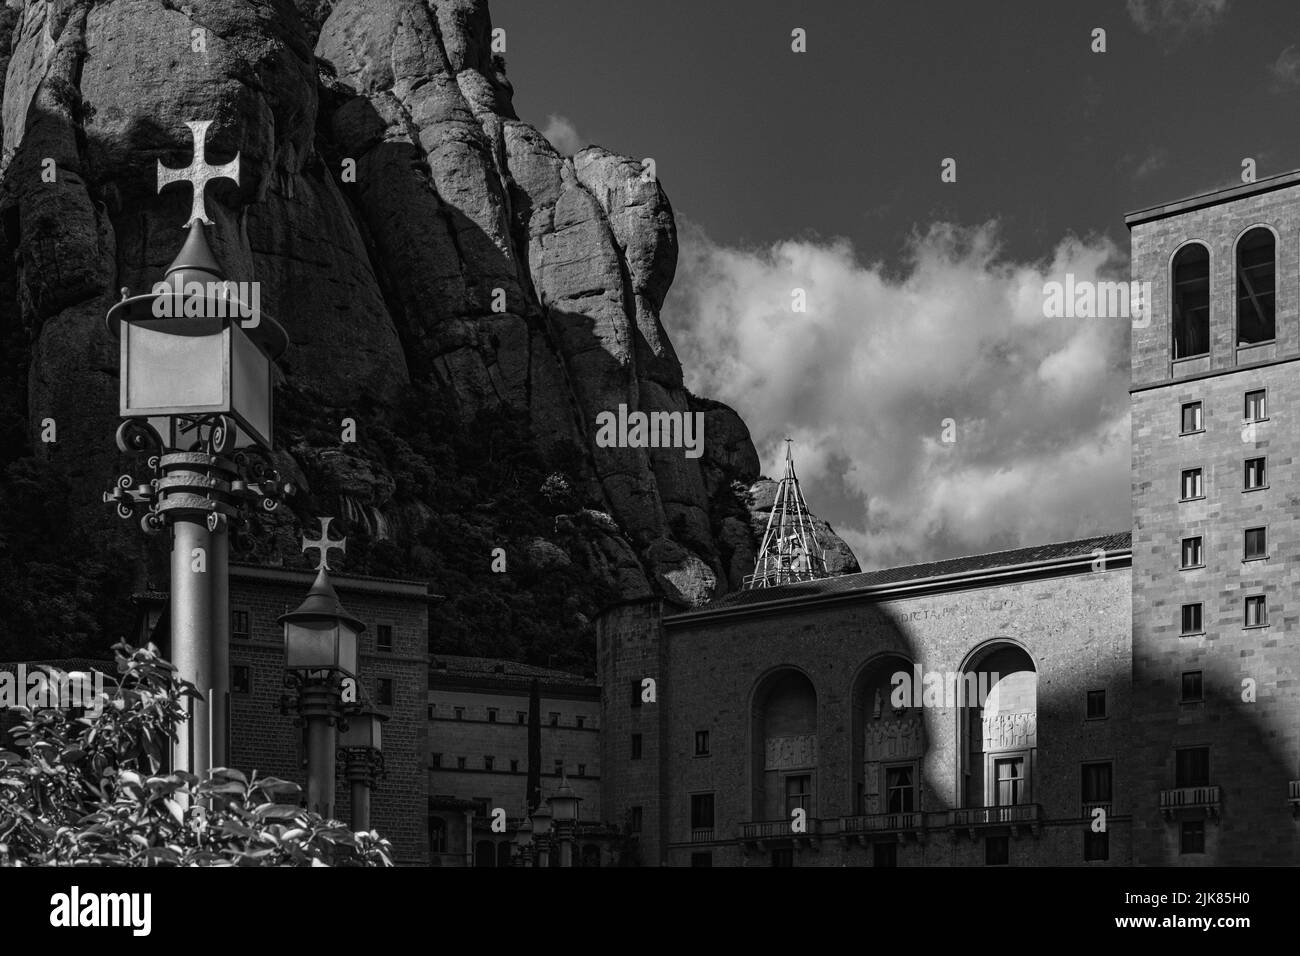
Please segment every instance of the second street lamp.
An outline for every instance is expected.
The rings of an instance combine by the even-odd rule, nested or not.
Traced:
[[[385,775],[382,747],[382,724],[390,718],[365,704],[360,709],[347,713],[339,742],[340,752],[345,762],[345,773],[350,785],[351,809],[351,826],[354,831],[370,830],[370,797],[375,781]]]

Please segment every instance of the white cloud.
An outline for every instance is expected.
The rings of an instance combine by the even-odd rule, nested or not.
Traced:
[[[1126,278],[1123,255],[1109,240],[1064,239],[1045,263],[1013,263],[999,254],[996,223],[968,229],[942,223],[910,238],[903,271],[858,261],[848,241],[785,241],[753,251],[721,246],[679,215],[680,266],[663,314],[694,392],[726,401],[738,410],[753,432],[767,475],[779,474],[786,435],[796,438],[795,457],[809,503],[853,547],[864,567],[877,567],[1065,539],[1128,528],[1128,323],[1121,319],[1043,319],[1043,284],[1048,281]],[[807,313],[793,313],[791,290],[806,290]],[[956,443],[941,442],[942,422],[951,417],[956,423]]]
[[[553,145],[558,152],[565,156],[572,156],[591,141],[580,135],[574,123],[564,116],[556,114],[549,114],[546,126],[542,131],[543,136]]]
[[[1300,48],[1293,44],[1284,49],[1276,60],[1270,67],[1270,71],[1273,81],[1273,87],[1275,91],[1283,91],[1300,87]]]
[[[1208,28],[1226,12],[1229,0],[1127,0],[1127,9],[1136,26],[1144,33],[1164,33],[1176,36],[1194,30]]]

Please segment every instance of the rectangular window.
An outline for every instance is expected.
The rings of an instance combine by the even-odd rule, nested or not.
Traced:
[[[641,679],[633,678],[630,685],[631,695],[630,705],[634,708],[638,708],[642,706],[641,691]]]
[[[995,759],[995,806],[1009,806],[1021,804],[1026,800],[1026,783],[1024,775],[1024,757]]]
[[[1181,556],[1181,567],[1185,569],[1203,566],[1203,538],[1199,536],[1182,539]]]
[[[1262,390],[1253,390],[1245,393],[1245,399],[1244,418],[1246,422],[1255,422],[1267,420],[1266,391]]]
[[[232,693],[241,694],[248,694],[251,690],[251,671],[249,666],[245,665],[233,665],[231,669],[230,684]]]
[[[1244,601],[1244,627],[1262,627],[1268,625],[1268,618],[1264,595],[1255,595],[1246,597]]]
[[[1252,490],[1266,487],[1266,458],[1247,459],[1244,464],[1244,490]]]
[[[1202,633],[1203,607],[1201,603],[1181,605],[1181,633],[1185,635]]]
[[[694,751],[696,756],[709,755],[709,731],[705,730],[695,731],[695,747]]]
[[[1181,500],[1189,500],[1203,497],[1203,469],[1198,468],[1184,470],[1182,474],[1181,485]]]
[[[526,723],[527,716],[526,712],[518,711],[517,714],[517,723],[521,725]]]
[[[1113,770],[1111,762],[1099,762],[1082,764],[1082,780],[1081,795],[1083,804],[1109,803],[1112,799],[1112,792]]]
[[[558,727],[560,722],[560,714],[557,712],[551,712],[549,715],[549,723],[551,727]]]
[[[586,777],[586,765],[581,763],[577,764],[577,777]]]
[[[794,859],[793,848],[774,848],[771,854],[771,866],[782,868],[794,868]]]
[[[564,763],[562,759],[558,759],[554,761],[554,773],[557,777],[563,775],[564,769]]]
[[[788,819],[795,808],[802,808],[807,812],[811,813],[812,798],[811,787],[811,775],[804,774],[786,776],[785,781],[786,809],[785,816]]]
[[[1244,560],[1250,560],[1267,558],[1267,528],[1261,527],[1248,529],[1244,532]]]
[[[640,806],[634,806],[629,809],[628,818],[628,825],[630,833],[640,833],[642,830],[643,816],[643,808]]]
[[[1187,434],[1203,431],[1203,405],[1200,401],[1182,404],[1181,409],[1181,434]]]
[[[519,770],[519,759],[511,759],[510,762],[510,773],[517,773]]]
[[[487,721],[495,723],[498,717],[498,708],[487,708]]]
[[[691,829],[705,829],[714,827],[714,793],[709,793],[691,795]]]
[[[575,715],[575,726],[580,729],[585,727],[585,715]]]
[[[436,710],[435,705],[429,704],[427,708],[427,716],[429,720],[435,719]]]
[[[231,632],[231,638],[238,640],[249,640],[251,636],[251,623],[249,611],[243,610],[232,610],[230,614]]]
[[[1176,749],[1175,778],[1175,787],[1184,788],[1210,786],[1209,747]]]
[[[443,754],[438,752],[433,752],[430,756],[430,766],[435,769],[441,769]]]
[[[379,624],[376,628],[376,647],[378,652],[385,653],[390,653],[393,649],[393,631],[391,625],[383,624]]]
[[[462,756],[457,758],[457,770],[466,770],[466,758]]]
[[[1203,820],[1199,821],[1182,821],[1180,829],[1180,854],[1203,854],[1205,850],[1205,825]]]
[[[457,706],[453,708],[454,714],[454,719],[459,721],[464,719],[465,709],[463,706]]]
[[[873,867],[897,867],[897,854],[898,844],[894,842],[878,842],[873,844]]]
[[[691,867],[712,867],[713,863],[713,856],[711,852],[693,852],[691,855]]]
[[[1088,691],[1086,695],[1086,715],[1087,719],[1101,719],[1107,717],[1106,708],[1106,690],[1100,690]]]
[[[642,759],[642,755],[643,741],[642,734],[631,734],[630,747],[630,759],[634,760],[638,760]]]
[[[985,866],[1009,865],[1009,836],[990,836],[985,838]]]
[[[1200,671],[1182,672],[1181,681],[1181,702],[1198,702],[1203,700],[1203,673]]]
[[[391,706],[394,704],[394,680],[391,678],[381,678],[378,680],[377,691],[378,702],[380,705]]]
[[[893,767],[886,767],[885,772],[886,798],[886,813],[912,813],[915,809],[915,771],[912,765]]]
[[[1089,862],[1098,861],[1107,861],[1109,857],[1109,831],[1094,832],[1090,827],[1084,831],[1084,860]]]
[[[483,759],[485,771],[494,771],[494,757],[485,755]]]

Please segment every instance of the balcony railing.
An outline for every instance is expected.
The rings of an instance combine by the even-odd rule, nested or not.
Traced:
[[[1289,781],[1288,788],[1288,801],[1294,815],[1300,815],[1300,779],[1293,781]]]
[[[1084,802],[1082,807],[1084,819],[1092,820],[1094,810],[1099,809],[1104,810],[1105,818],[1109,819],[1112,814],[1112,803],[1109,801],[1096,801],[1092,802]]]
[[[706,828],[692,828],[691,833],[691,843],[712,842],[715,838],[715,832],[713,827]]]
[[[1197,786],[1159,791],[1159,806],[1162,813],[1170,815],[1177,811],[1202,809],[1216,815],[1220,806],[1220,788],[1216,786]]]
[[[804,832],[798,834],[792,830],[792,820],[787,819],[742,823],[741,828],[742,839],[748,841],[802,838],[819,835],[820,831],[820,820],[810,817],[805,820],[806,828]]]
[[[922,812],[899,812],[895,813],[879,813],[840,818],[841,832],[845,834],[861,834],[918,831],[924,828],[924,818]]]
[[[1038,822],[1041,816],[1041,807],[1037,804],[1019,804],[1004,806],[967,808],[947,811],[947,824],[951,826],[965,827],[984,826],[1001,826],[1017,824],[1030,824]]]

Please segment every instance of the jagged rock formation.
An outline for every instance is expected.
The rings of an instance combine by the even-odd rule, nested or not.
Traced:
[[[572,488],[546,542],[520,537],[521,560],[556,569],[571,560],[627,598],[652,592],[699,602],[736,585],[754,551],[733,491],[757,477],[757,459],[745,425],[731,409],[690,395],[658,314],[673,277],[678,249],[671,207],[658,182],[643,178],[640,163],[594,147],[566,159],[514,112],[503,60],[490,52],[491,25],[485,0],[282,0],[256,4],[227,0],[28,0],[0,11],[0,48],[9,56],[0,115],[0,316],[6,340],[26,350],[8,393],[26,392],[25,414],[32,454],[61,460],[72,478],[69,506],[84,524],[124,537],[138,532],[112,523],[97,495],[122,465],[111,442],[116,417],[117,351],[101,320],[122,286],[139,293],[158,279],[179,246],[190,198],[184,188],[155,193],[155,163],[180,168],[192,158],[187,119],[210,119],[209,162],[241,154],[242,183],[208,187],[211,245],[232,279],[260,281],[263,307],[284,324],[292,340],[278,401],[298,401],[299,414],[281,413],[276,435],[284,466],[307,488],[316,511],[348,518],[348,533],[391,540],[419,564],[420,531],[443,507],[404,486],[401,463],[437,435],[367,438],[401,418],[393,411],[419,395],[452,411],[454,426],[472,431],[484,416],[515,416],[525,423],[533,452]],[[688,460],[679,449],[599,448],[594,441],[596,414],[622,405],[645,411],[703,412],[706,420],[704,457]],[[338,445],[338,421],[357,416],[363,437],[354,445]],[[34,438],[46,417],[58,422],[58,445],[44,447]],[[291,526],[282,528],[276,547],[296,555]]]

